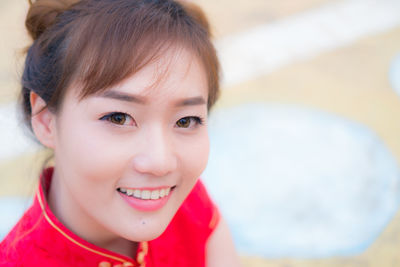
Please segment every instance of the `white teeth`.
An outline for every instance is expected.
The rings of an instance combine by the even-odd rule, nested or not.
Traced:
[[[143,190],[141,196],[141,198],[147,200],[148,198],[149,200],[151,196],[151,192],[148,190]]]
[[[129,196],[133,196],[133,197],[145,200],[149,200],[150,199],[155,200],[168,196],[171,190],[171,188],[165,188],[158,190],[151,190],[153,191],[148,190],[130,189],[123,188],[119,188],[119,191]]]
[[[158,199],[159,199],[160,195],[159,191],[157,190],[155,190],[151,192],[151,199],[155,200]]]
[[[165,196],[165,189],[161,189],[160,192],[159,196],[161,197],[161,198]]]
[[[140,198],[141,196],[141,191],[137,189],[133,191],[135,192],[134,193],[133,196],[137,198]]]

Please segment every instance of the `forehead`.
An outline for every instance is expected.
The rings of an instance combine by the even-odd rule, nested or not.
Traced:
[[[108,91],[117,91],[141,95],[144,97],[158,96],[167,99],[174,96],[179,97],[190,97],[194,95],[200,95],[207,98],[208,94],[208,89],[207,76],[203,66],[197,57],[185,49],[174,48],[169,50],[164,53],[156,60],[145,66],[139,71],[116,85],[106,90],[103,94]]]

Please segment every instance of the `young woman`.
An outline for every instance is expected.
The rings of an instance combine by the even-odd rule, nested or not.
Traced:
[[[0,266],[206,266],[237,266],[238,262],[227,226],[198,178],[206,166],[209,149],[207,129],[207,116],[218,95],[219,69],[215,50],[211,42],[208,24],[201,10],[192,4],[167,0],[39,0],[32,3],[26,19],[26,26],[34,41],[28,51],[22,81],[22,103],[26,121],[42,144],[54,151],[54,166],[43,171],[34,203],[0,245]]]

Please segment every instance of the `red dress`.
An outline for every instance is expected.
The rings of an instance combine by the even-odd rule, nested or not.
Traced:
[[[205,266],[205,246],[208,238],[217,225],[219,218],[219,214],[217,209],[210,199],[203,185],[199,180],[180,208],[163,234],[155,240],[140,243],[135,260],[131,258],[118,254],[96,246],[84,240],[73,233],[60,223],[51,211],[46,201],[46,196],[51,180],[53,169],[49,168],[43,172],[39,188],[32,205],[0,244],[0,266],[40,266],[81,267],[141,266],[154,267],[171,266],[175,267],[184,266]]]

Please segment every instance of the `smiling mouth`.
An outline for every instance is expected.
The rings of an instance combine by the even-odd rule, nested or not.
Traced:
[[[168,187],[160,189],[154,190],[147,190],[122,188],[117,188],[117,191],[129,197],[132,197],[137,199],[148,200],[156,200],[167,197],[176,186],[172,186],[174,187]]]

